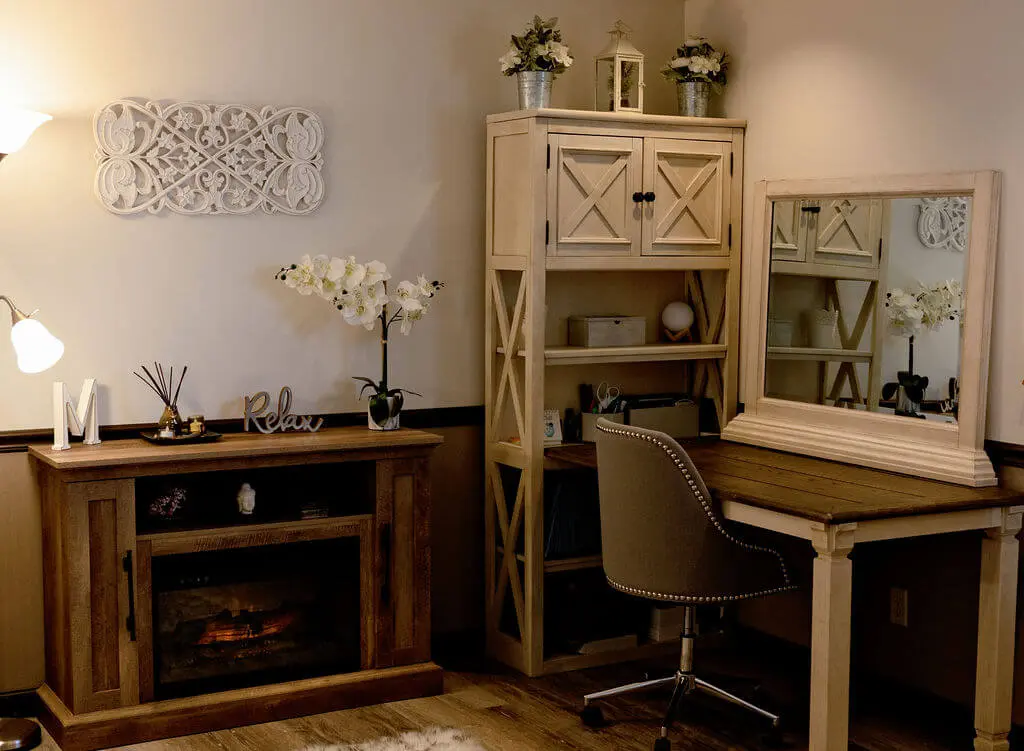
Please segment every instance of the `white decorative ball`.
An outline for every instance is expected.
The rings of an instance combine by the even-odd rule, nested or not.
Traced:
[[[669,331],[675,334],[681,333],[689,330],[694,321],[694,313],[691,307],[687,303],[676,301],[668,304],[665,308],[662,314],[661,319],[663,326]]]

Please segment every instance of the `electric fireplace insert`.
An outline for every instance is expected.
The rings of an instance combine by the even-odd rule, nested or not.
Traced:
[[[164,699],[360,670],[360,561],[358,537],[345,538],[154,557],[152,563],[155,699]]]

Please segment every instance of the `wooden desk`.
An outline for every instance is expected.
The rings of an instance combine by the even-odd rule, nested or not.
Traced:
[[[984,530],[980,590],[975,717],[977,751],[1007,751],[1011,712],[1018,563],[1018,533],[1021,529],[1024,495],[1001,488],[975,489],[721,441],[701,440],[683,443],[727,519],[811,541],[817,554],[813,566],[811,697],[809,751],[846,751],[848,744],[852,564],[848,553],[859,543],[969,530]],[[594,446],[564,446],[547,450],[547,459],[552,465],[597,467]]]

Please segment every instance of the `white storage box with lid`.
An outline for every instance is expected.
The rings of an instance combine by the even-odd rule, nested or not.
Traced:
[[[569,320],[569,346],[590,347],[640,346],[646,344],[646,321],[645,317],[629,316],[571,316]]]

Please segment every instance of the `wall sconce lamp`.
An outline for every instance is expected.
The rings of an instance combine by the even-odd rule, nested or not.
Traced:
[[[34,313],[25,316],[6,296],[0,295],[0,299],[10,307],[12,315],[11,340],[17,355],[19,369],[27,373],[38,373],[51,367],[63,356],[64,344],[55,337],[39,322],[32,317]],[[37,127],[52,118],[48,115],[31,111],[0,107],[0,160],[22,147]],[[0,718],[0,749],[33,749],[41,743],[41,730],[34,721],[20,718]]]
[[[63,355],[64,349],[63,343],[49,332],[44,325],[33,317],[38,310],[26,315],[5,295],[0,295],[0,300],[8,305],[11,311],[12,323],[11,338],[17,357],[18,368],[23,372],[31,374],[43,372],[57,363]]]

